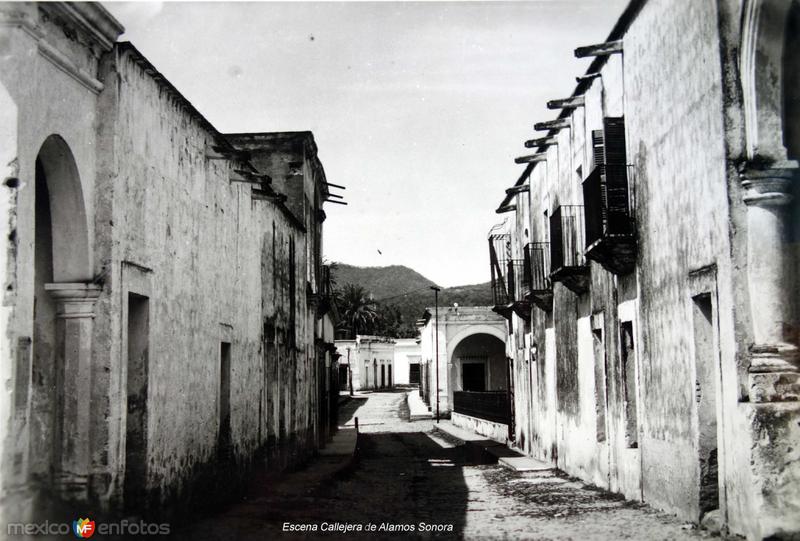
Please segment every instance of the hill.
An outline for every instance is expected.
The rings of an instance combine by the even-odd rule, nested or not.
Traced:
[[[376,300],[397,296],[415,290],[425,289],[436,284],[412,269],[398,265],[383,267],[361,267],[349,265],[342,263],[337,263],[334,272],[334,278],[338,285],[351,284],[359,285],[372,294]]]
[[[415,321],[423,315],[425,308],[434,306],[434,294],[430,289],[435,283],[414,270],[404,266],[370,267],[359,267],[337,262],[333,275],[339,289],[346,284],[359,285],[371,294],[376,303],[397,308],[402,319],[401,326],[405,335],[413,335]],[[439,306],[448,306],[457,303],[462,306],[488,306],[492,304],[490,282],[478,284],[443,288],[439,295]]]

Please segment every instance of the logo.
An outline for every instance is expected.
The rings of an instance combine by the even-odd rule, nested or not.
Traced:
[[[84,519],[80,518],[73,522],[73,531],[77,538],[90,538],[95,532],[95,522],[90,520],[88,517]]]

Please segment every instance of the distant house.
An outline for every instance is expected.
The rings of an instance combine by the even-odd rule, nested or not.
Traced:
[[[395,340],[394,368],[396,385],[414,385],[420,383],[420,369],[421,351],[420,340],[416,338],[402,338]]]
[[[499,424],[492,429],[492,433],[502,434],[509,424],[508,397],[508,366],[506,360],[506,321],[489,307],[472,306],[468,307],[438,307],[438,383],[437,378],[437,330],[436,309],[432,307],[427,309],[423,318],[420,332],[422,373],[421,378],[421,395],[435,413],[438,405],[440,415],[447,416],[451,415],[455,424],[479,430],[479,419]],[[480,404],[488,404],[487,399],[494,405],[484,409]]]
[[[381,336],[357,335],[355,340],[336,340],[335,344],[338,354],[342,356],[339,359],[341,389],[368,390],[390,388],[394,386],[395,339]]]

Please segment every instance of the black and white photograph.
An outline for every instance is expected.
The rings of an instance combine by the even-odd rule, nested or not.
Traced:
[[[0,6],[0,539],[26,541],[66,539],[212,541],[404,539],[563,541],[800,540],[800,0],[494,0],[12,1]]]

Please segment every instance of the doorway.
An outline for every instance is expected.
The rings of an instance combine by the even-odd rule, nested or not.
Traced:
[[[716,378],[717,357],[714,345],[714,332],[715,316],[710,293],[706,293],[693,297],[693,317],[695,356],[695,397],[698,425],[699,504],[699,519],[705,514],[720,507],[718,464],[717,419],[717,397]]]
[[[420,367],[419,363],[411,363],[409,369],[410,370],[409,375],[409,384],[420,384]]]
[[[219,425],[218,434],[218,451],[220,459],[225,459],[229,458],[229,454],[231,442],[231,410],[230,406],[231,392],[231,344],[228,342],[220,342],[220,361],[219,400],[218,421]]]
[[[486,386],[485,363],[462,363],[462,388],[464,391],[483,392],[486,390]]]
[[[124,485],[124,498],[127,506],[133,509],[140,509],[145,504],[147,471],[148,417],[147,406],[148,396],[149,352],[149,298],[129,292],[128,296],[127,349],[127,406],[126,429],[126,467]]]
[[[36,157],[33,174],[34,199],[33,294],[33,320],[30,395],[29,470],[32,478],[46,488],[53,488],[55,480],[54,474],[70,478],[87,474],[83,451],[71,443],[65,444],[65,433],[86,445],[89,438],[75,435],[90,430],[87,426],[74,427],[77,408],[84,408],[88,397],[75,388],[75,377],[85,365],[77,361],[85,361],[84,351],[67,346],[66,331],[82,323],[57,317],[58,306],[48,289],[48,284],[82,284],[90,281],[93,275],[92,259],[89,255],[89,236],[81,183],[75,159],[65,140],[54,133],[45,139]],[[67,361],[77,364],[65,372]]]

